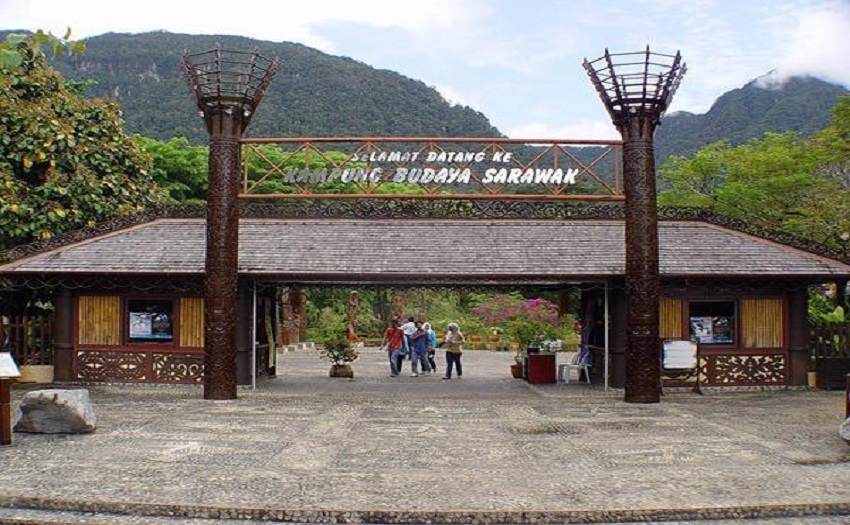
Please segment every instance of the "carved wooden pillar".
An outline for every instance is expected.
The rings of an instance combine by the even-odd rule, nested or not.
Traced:
[[[351,290],[349,293],[349,309],[347,313],[347,339],[352,343],[361,340],[357,333],[358,320],[357,320],[359,308],[359,293],[355,290]]]
[[[207,225],[204,306],[204,340],[205,344],[204,365],[204,397],[210,400],[236,399],[236,355],[238,248],[238,187],[241,159],[241,120],[238,114],[226,114],[224,110],[219,110],[218,118],[210,119],[215,123],[210,132],[209,179],[206,221]]]
[[[204,119],[209,138],[209,164],[206,222],[206,251],[204,293],[204,398],[215,400],[235,399],[237,380],[236,368],[238,307],[237,302],[238,255],[238,198],[241,161],[240,140],[278,67],[277,61],[270,61],[257,53],[217,49],[192,55],[183,54],[183,72],[196,98],[197,108]]]
[[[680,55],[652,54],[647,46],[645,52],[613,54],[606,51],[604,56],[592,62],[585,60],[584,66],[623,140],[623,155],[625,207],[627,344],[626,355],[625,401],[640,403],[660,402],[660,363],[661,343],[659,337],[659,292],[657,212],[655,169],[653,136],[663,113],[668,107],[686,69]]]
[[[279,337],[281,345],[288,345],[297,342],[297,327],[295,323],[295,316],[291,299],[291,286],[285,286],[280,289],[279,305],[280,303],[280,335]]]
[[[569,289],[559,289],[558,292],[558,317],[560,318],[566,315],[569,311],[570,300]]]
[[[657,115],[638,112],[624,117],[619,128],[625,142],[623,151],[625,204],[627,348],[626,359],[625,402],[651,403],[660,401],[661,351],[659,335],[659,293],[658,238],[655,164],[654,159],[653,134],[658,122]]]
[[[401,321],[404,319],[404,314],[405,294],[403,290],[397,289],[393,291],[393,317]]]
[[[293,284],[290,288],[290,303],[293,314],[294,323],[292,333],[293,337],[297,339],[295,342],[302,342],[306,340],[307,317],[306,304],[306,300],[300,287]]]

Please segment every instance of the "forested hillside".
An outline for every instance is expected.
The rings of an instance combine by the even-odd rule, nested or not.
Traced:
[[[196,52],[216,47],[257,50],[266,56],[280,58],[281,65],[248,132],[254,136],[502,136],[483,114],[467,107],[449,105],[431,86],[391,71],[379,70],[349,58],[332,56],[299,44],[268,42],[233,36],[198,36],[160,32],[137,34],[106,34],[88,39],[85,54],[60,59],[54,64],[69,80],[95,80],[84,94],[91,97],[114,97],[119,101],[128,131],[163,140],[182,136],[197,144],[205,143],[207,137],[179,68],[184,50]],[[756,81],[722,95],[706,114],[679,113],[666,115],[656,137],[657,156],[661,164],[671,155],[692,155],[703,146],[724,138],[734,145],[771,132],[797,131],[805,136],[828,125],[832,108],[847,89],[813,78],[794,78],[777,89],[763,87]]]
[[[183,51],[199,52],[214,48],[218,43],[223,48],[258,50],[263,56],[279,58],[281,66],[261,104],[261,108],[248,131],[252,136],[488,136],[501,136],[484,115],[467,107],[449,105],[434,88],[391,71],[377,69],[348,58],[332,56],[299,44],[267,42],[232,36],[196,36],[158,32],[139,34],[106,34],[88,39],[86,52],[79,56],[61,58],[53,64],[70,80],[94,79],[97,83],[87,88],[86,96],[115,98],[120,103],[128,131],[163,140],[184,135],[196,144],[206,142],[206,133],[180,69]]]
[[[830,124],[830,112],[840,97],[848,93],[843,87],[810,77],[795,77],[780,86],[767,89],[754,80],[741,88],[730,91],[718,98],[707,113],[699,115],[684,112],[668,115],[664,118],[656,136],[657,155],[659,160],[666,160],[670,155],[691,156],[705,145],[724,139],[735,145],[760,137],[766,132],[779,132],[794,131],[806,137]]]

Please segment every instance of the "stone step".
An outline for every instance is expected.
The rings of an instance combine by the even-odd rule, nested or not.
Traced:
[[[294,343],[287,345],[282,345],[278,347],[278,353],[282,353],[291,352],[299,350],[307,350],[312,351],[316,349],[316,346],[314,342],[302,342],[298,343]]]

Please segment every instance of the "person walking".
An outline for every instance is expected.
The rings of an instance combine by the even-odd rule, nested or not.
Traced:
[[[416,323],[416,332],[409,337],[410,345],[411,377],[418,377],[418,373],[419,365],[421,364],[423,374],[431,373],[427,358],[427,354],[429,343],[429,336],[420,323]]]
[[[462,366],[461,362],[462,350],[462,344],[465,339],[457,323],[450,323],[444,340],[444,344],[446,357],[446,375],[442,378],[446,380],[451,379],[453,367],[456,368],[458,378],[462,378]]]
[[[387,349],[390,367],[390,375],[395,378],[400,373],[404,354],[404,333],[399,327],[398,319],[391,320],[391,326],[387,328],[384,334],[384,339],[381,347]]]
[[[435,359],[437,344],[437,340],[436,333],[429,322],[423,323],[423,328],[428,335],[429,349],[428,347],[427,358],[431,373],[437,373],[437,368]]]
[[[410,316],[400,327],[404,333],[404,348],[406,353],[409,353],[410,349],[410,338],[417,332],[417,327],[413,316]]]

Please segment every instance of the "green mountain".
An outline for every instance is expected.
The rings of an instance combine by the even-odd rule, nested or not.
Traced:
[[[840,97],[849,93],[846,88],[811,77],[792,77],[781,85],[774,87],[764,87],[759,80],[752,81],[741,88],[730,91],[718,98],[707,113],[699,115],[681,112],[665,116],[655,137],[657,158],[662,161],[670,155],[691,155],[705,145],[725,138],[732,144],[740,144],[752,138],[760,137],[766,132],[794,131],[806,136],[829,125],[831,111]]]
[[[281,66],[248,130],[248,135],[285,137],[312,136],[454,136],[503,137],[484,115],[470,108],[448,104],[436,90],[418,81],[387,70],[379,70],[349,58],[329,55],[299,44],[270,42],[232,36],[200,36],[159,32],[136,34],[106,34],[88,39],[84,55],[60,58],[54,64],[69,80],[95,80],[85,93],[89,96],[116,98],[121,106],[128,131],[163,140],[177,136],[187,136],[193,143],[206,144],[207,136],[180,68],[184,51],[197,52],[215,48],[256,49],[266,57],[279,57]],[[848,89],[810,77],[794,77],[777,88],[765,88],[756,80],[721,96],[706,114],[676,113],[665,116],[656,136],[657,158],[662,163],[670,154],[690,155],[709,143],[726,138],[735,145],[769,132],[796,131],[806,135],[828,125],[832,106]]]
[[[199,36],[158,32],[138,34],[106,34],[88,39],[86,52],[79,56],[59,58],[54,65],[70,80],[94,79],[96,83],[85,91],[86,96],[115,98],[121,106],[127,130],[161,140],[183,135],[195,143],[206,143],[207,135],[181,70],[183,52],[195,53],[215,48],[256,50],[266,57],[280,59],[280,69],[273,80],[248,131],[249,136],[297,137],[304,136],[502,136],[483,114],[467,107],[448,104],[435,89],[391,71],[379,70],[349,58],[332,56],[299,44],[268,42],[233,36]]]

